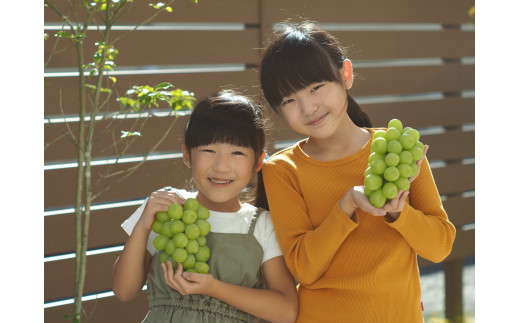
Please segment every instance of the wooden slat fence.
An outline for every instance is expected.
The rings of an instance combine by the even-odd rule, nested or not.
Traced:
[[[218,1],[199,0],[198,5],[186,0],[176,0],[173,14],[162,14],[144,29],[133,32],[115,45],[120,52],[117,59],[115,92],[122,94],[133,85],[154,84],[167,81],[182,89],[194,92],[199,100],[223,88],[232,87],[260,99],[257,70],[260,50],[278,21],[302,16],[318,22],[340,39],[354,65],[355,81],[351,92],[371,118],[375,126],[384,126],[392,118],[400,118],[404,124],[421,130],[421,141],[429,145],[428,158],[448,215],[458,230],[452,254],[444,261],[446,278],[446,314],[450,319],[460,314],[462,263],[465,257],[474,255],[474,163],[475,136],[474,129],[474,30],[467,24],[467,12],[474,2],[442,0],[431,2],[401,0],[397,3],[380,0],[349,2],[337,0],[313,1],[222,0]],[[90,322],[140,322],[147,311],[146,290],[130,303],[121,303],[111,295],[111,273],[113,264],[127,238],[120,225],[153,190],[168,185],[183,187],[190,175],[179,158],[182,134],[189,115],[177,119],[172,131],[150,160],[128,179],[99,196],[92,212],[88,259],[85,293],[96,299],[83,302]],[[45,321],[60,322],[62,316],[72,312],[74,260],[74,223],[73,206],[76,167],[73,163],[76,155],[73,144],[62,139],[45,151],[45,239]],[[51,60],[45,71],[45,140],[52,139],[69,127],[75,131],[78,124],[71,119],[77,115],[77,76],[74,70],[75,52],[71,46],[62,51]],[[133,147],[128,152],[128,157],[142,157],[176,117],[151,117]],[[97,123],[100,129],[108,129],[105,137],[99,138],[94,149],[94,160],[109,160],[117,154],[111,145],[113,136],[132,127],[133,119],[121,121],[112,131],[107,120]],[[302,138],[275,115],[271,114],[272,130],[269,137],[269,154]],[[144,1],[137,1],[136,5],[120,23],[121,28],[137,24],[153,12]],[[53,37],[60,25],[58,15],[45,8],[45,32]],[[110,165],[93,166],[94,180]],[[54,39],[45,41],[45,58],[50,53]],[[116,111],[119,105],[113,99],[106,111]],[[94,42],[98,32],[90,31],[86,38]],[[66,1],[60,0],[56,5],[66,12]],[[115,168],[123,168],[136,162],[130,161]],[[432,264],[420,258],[421,267]],[[114,38],[125,31],[113,31]]]

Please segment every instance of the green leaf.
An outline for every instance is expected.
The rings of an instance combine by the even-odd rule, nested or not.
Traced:
[[[174,10],[169,6],[165,8],[166,11],[170,13]]]
[[[115,84],[117,82],[117,78],[112,76],[113,77],[109,77],[110,80]]]
[[[162,83],[161,83],[155,86],[155,91],[160,90],[165,90],[171,87],[172,87],[174,86],[170,83],[168,82],[164,82]]]
[[[62,30],[60,31],[56,34],[55,35],[56,37],[63,38],[69,38],[73,37],[66,31]]]
[[[46,33],[44,33],[44,40],[47,40],[49,35]]]

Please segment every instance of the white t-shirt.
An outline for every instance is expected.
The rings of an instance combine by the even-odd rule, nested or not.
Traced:
[[[210,210],[210,216],[207,221],[211,224],[211,232],[222,233],[234,233],[247,234],[250,222],[256,211],[256,207],[247,203],[243,203],[241,209],[237,212],[233,212],[227,213]],[[263,249],[263,256],[262,263],[274,257],[282,255],[274,230],[269,210],[261,213],[258,217],[253,234]],[[139,208],[121,225],[127,234],[130,235],[144,210],[148,199],[148,197]],[[147,250],[153,255],[159,251],[153,246],[153,240],[158,234],[152,231],[151,232],[147,242]],[[171,189],[170,187],[170,191],[174,192],[182,198],[195,198],[197,192],[189,192],[185,190]]]

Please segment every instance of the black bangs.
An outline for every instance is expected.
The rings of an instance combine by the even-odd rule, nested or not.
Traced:
[[[193,112],[185,132],[185,145],[188,150],[199,146],[217,143],[226,143],[244,147],[251,147],[256,152],[262,150],[265,140],[265,136],[263,133],[262,118],[260,112],[252,105],[248,102],[239,98],[223,95],[225,96],[214,97],[199,103]]]
[[[332,60],[330,55],[325,48],[314,39],[303,33],[297,30],[292,29],[287,31],[272,44],[264,53],[260,70],[260,81],[264,96],[271,107],[277,112],[283,98],[288,96],[295,92],[304,88],[313,83],[322,81],[341,82],[341,76],[339,70],[342,65],[342,58],[340,53]]]

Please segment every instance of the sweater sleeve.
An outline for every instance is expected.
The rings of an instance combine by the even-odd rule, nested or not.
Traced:
[[[269,162],[264,165],[263,171],[264,181],[275,231],[287,265],[292,274],[301,284],[309,286],[316,282],[325,272],[345,238],[356,228],[358,224],[346,215],[339,206],[339,201],[333,206],[323,222],[315,228],[309,218],[307,207],[302,195],[299,191],[295,170],[285,165],[274,164]]]
[[[398,231],[418,255],[433,262],[441,262],[450,254],[455,237],[455,228],[448,218],[443,206],[426,157],[422,163],[419,175],[411,184],[409,196],[399,218],[394,222],[388,224]]]

